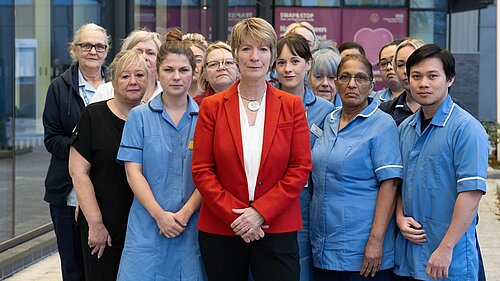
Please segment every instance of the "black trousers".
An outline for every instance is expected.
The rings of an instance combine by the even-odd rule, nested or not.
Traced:
[[[300,276],[300,272],[297,237],[297,232],[274,234],[267,233],[262,239],[246,244],[240,236],[226,236],[207,233],[200,231],[198,237],[202,259],[209,280],[218,281],[238,281],[248,280],[249,266],[255,281],[298,281]]]
[[[77,281],[84,280],[84,275],[82,253],[80,231],[75,221],[75,207],[67,206],[61,206],[50,204],[50,214],[53,223],[57,241],[59,256],[60,254],[62,276],[64,281]]]
[[[91,255],[92,250],[88,245],[88,235],[89,229],[88,224],[82,212],[80,212],[79,219],[79,224],[81,231],[81,237],[83,256],[85,275],[85,279],[88,281],[107,281],[116,280],[120,263],[122,253],[124,246],[124,241],[118,241],[112,240],[112,246],[110,247],[107,245],[102,256],[98,260],[97,254]]]
[[[353,272],[355,271],[338,271],[321,269],[316,267],[314,269],[315,277],[315,281],[391,281],[392,275],[392,269],[381,270],[376,273],[375,277],[371,277],[371,275],[367,277],[361,276],[359,271]]]
[[[400,276],[393,273],[393,277],[392,280],[395,281],[421,281],[417,279],[415,279],[412,277],[404,276]]]

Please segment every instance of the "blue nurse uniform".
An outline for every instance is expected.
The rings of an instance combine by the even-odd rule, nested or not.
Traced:
[[[177,126],[173,122],[163,106],[161,94],[149,102],[131,110],[126,122],[117,158],[121,162],[133,162],[142,164],[143,174],[147,181],[156,200],[165,211],[177,212],[190,198],[195,188],[192,179],[191,173],[192,139],[197,118],[198,106],[192,98],[188,96],[188,107]],[[134,198],[129,217],[125,245],[122,256],[117,280],[183,280],[196,281],[205,280],[205,276],[197,239],[198,232],[196,227],[197,223],[198,213],[193,214],[185,230],[178,236],[174,238],[167,238],[160,233],[156,222],[153,218],[138,200]]]
[[[309,210],[312,193],[310,181],[307,186],[302,190],[299,196],[301,209],[301,213],[303,225],[303,229],[298,232],[297,238],[299,247],[300,277],[300,281],[306,281],[313,280],[312,275],[312,261],[311,246],[309,234]],[[306,87],[304,93],[303,104],[307,115],[307,119],[310,132],[310,138],[311,150],[316,140],[322,133],[324,120],[327,114],[331,113],[334,109],[334,104],[314,95],[312,91]]]
[[[409,276],[421,280],[433,280],[425,272],[430,256],[440,244],[450,225],[457,196],[460,192],[477,190],[486,191],[486,182],[487,164],[489,145],[487,136],[483,127],[475,118],[454,103],[448,94],[436,112],[431,122],[425,130],[421,133],[421,109],[404,121],[399,127],[400,135],[400,144],[404,168],[404,179],[402,187],[402,195],[404,216],[412,217],[421,224],[427,236],[427,241],[421,245],[411,243],[398,233],[396,243],[396,260],[395,273],[401,276]],[[465,233],[454,248],[451,264],[449,268],[449,280],[478,280],[478,258],[475,233],[476,219],[474,219]]]
[[[398,144],[399,140],[396,125],[391,117],[379,109],[377,102],[369,97],[369,105],[342,129],[338,130],[342,108],[336,110],[326,117],[323,136],[317,140],[312,151],[314,191],[310,210],[311,238],[314,266],[322,269],[340,271],[360,271],[364,255],[364,250],[371,231],[380,184],[382,181],[393,178],[401,178],[402,174],[401,158]],[[391,219],[385,237],[381,270],[392,268],[394,264],[394,250],[395,228],[394,219]]]

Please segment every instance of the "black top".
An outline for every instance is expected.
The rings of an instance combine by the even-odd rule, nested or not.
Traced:
[[[379,107],[381,110],[387,113],[392,116],[398,127],[408,116],[409,118],[413,113],[410,108],[406,104],[406,96],[407,94],[405,90],[404,92],[394,99],[381,103]]]
[[[127,182],[124,166],[117,163],[116,159],[121,139],[125,121],[120,119],[112,113],[106,103],[108,101],[102,101],[88,106],[83,112],[79,122],[70,141],[70,145],[74,147],[91,165],[90,178],[94,186],[95,194],[102,216],[103,222],[109,233],[113,242],[122,243],[124,242],[129,211],[133,200],[133,194]]]

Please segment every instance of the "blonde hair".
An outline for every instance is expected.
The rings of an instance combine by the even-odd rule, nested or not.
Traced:
[[[393,61],[393,65],[396,65],[397,57],[398,52],[403,48],[409,46],[416,48],[414,49],[416,50],[426,44],[423,40],[415,38],[408,38],[406,39],[398,45],[394,55]]]
[[[183,35],[182,36],[182,41],[195,41],[200,43],[205,46],[205,50],[209,45],[205,38],[202,34],[196,33],[188,33]]]
[[[160,35],[158,33],[149,31],[150,30],[142,29],[137,29],[133,31],[124,39],[123,38],[122,44],[121,51],[125,51],[131,49],[136,45],[141,42],[144,42],[152,40],[154,41],[158,51],[161,45]]]
[[[289,34],[290,33],[294,33],[296,29],[300,27],[304,28],[309,31],[313,34],[314,41],[313,44],[313,48],[315,48],[317,43],[317,36],[313,26],[308,22],[296,22],[291,24],[287,27],[287,28],[284,34],[285,35]]]
[[[96,31],[101,32],[105,35],[106,39],[106,43],[107,49],[108,51],[111,47],[111,38],[107,33],[106,29],[94,23],[87,23],[85,24],[84,24],[76,31],[72,42],[69,43],[69,52],[72,59],[72,62],[76,62],[78,59],[76,50],[77,46],[80,42],[82,33],[87,31],[91,32],[95,32]]]
[[[123,72],[127,67],[137,62],[143,69],[146,73],[146,80],[149,80],[149,75],[151,75],[149,68],[145,59],[140,51],[133,49],[129,49],[131,50],[121,51],[117,54],[112,62],[109,67],[110,77],[111,75],[111,81],[114,89],[117,89],[117,79]]]
[[[227,44],[221,41],[217,41],[209,45],[206,51],[206,53],[204,57],[201,69],[199,78],[198,79],[198,85],[201,89],[205,91],[206,90],[210,87],[209,81],[207,79],[207,72],[206,67],[208,54],[213,51],[216,50],[225,50],[232,54],[232,52],[231,47]]]
[[[243,19],[235,24],[232,29],[230,37],[230,45],[234,56],[237,61],[237,55],[239,48],[244,40],[248,38],[254,40],[270,47],[271,53],[271,57],[270,66],[272,66],[276,58],[276,51],[277,37],[274,28],[268,22],[261,18],[252,17],[252,18]]]

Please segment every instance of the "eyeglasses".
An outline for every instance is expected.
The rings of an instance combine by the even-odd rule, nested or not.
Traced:
[[[207,62],[206,67],[211,70],[215,70],[220,66],[222,66],[226,68],[231,68],[235,66],[236,64],[234,60],[226,60],[222,61],[215,61]]]
[[[360,85],[366,85],[372,83],[372,79],[370,77],[363,75],[359,75],[351,76],[344,74],[341,75],[337,77],[338,78],[336,79],[342,83],[347,84],[351,81],[352,78],[354,78],[355,82]]]
[[[377,64],[380,70],[385,70],[387,69],[389,64],[391,64],[391,66],[395,66],[393,65],[392,56],[390,59],[386,60],[380,60]]]
[[[75,44],[78,46],[84,51],[88,52],[91,51],[92,48],[95,48],[96,52],[103,53],[101,52],[105,52],[108,46],[103,44],[101,44],[81,43],[79,44]]]

